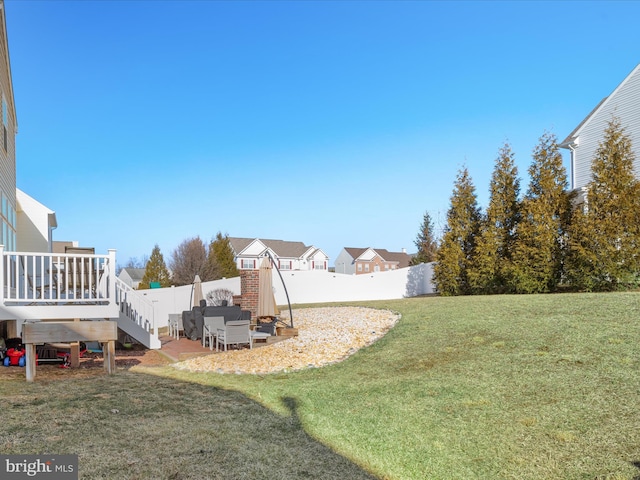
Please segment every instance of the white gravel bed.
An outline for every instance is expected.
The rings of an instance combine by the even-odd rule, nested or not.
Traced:
[[[175,364],[175,368],[197,372],[209,372],[243,374],[262,374],[293,371],[321,366],[342,361],[363,347],[371,344],[381,337],[394,326],[401,316],[396,312],[359,307],[324,307],[293,310],[294,327],[298,329],[299,335],[278,343],[251,349],[232,350],[194,358]],[[280,316],[284,321],[288,321],[288,310]]]

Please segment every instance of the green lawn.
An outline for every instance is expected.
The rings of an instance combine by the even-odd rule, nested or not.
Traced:
[[[3,453],[79,453],[81,478],[165,478],[169,479],[256,478],[525,479],[640,479],[640,433],[637,408],[640,404],[640,350],[640,293],[439,298],[435,297],[366,303],[372,307],[401,311],[403,319],[384,338],[340,364],[296,373],[261,376],[189,374],[168,367],[117,372],[116,376],[27,382],[0,378],[4,407],[0,409],[0,448]]]

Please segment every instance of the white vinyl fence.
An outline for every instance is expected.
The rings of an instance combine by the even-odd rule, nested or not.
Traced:
[[[432,282],[434,264],[430,263],[397,270],[359,275],[350,275],[320,271],[285,271],[281,273],[291,304],[379,300],[397,299],[435,293],[435,288]],[[153,304],[155,321],[158,327],[167,326],[169,314],[191,309],[192,285],[186,286],[144,290],[139,291]],[[240,277],[202,283],[204,295],[215,289],[228,289],[236,295],[241,295]],[[278,273],[275,269],[273,275],[274,294],[278,305],[287,305],[287,299],[283,285]]]

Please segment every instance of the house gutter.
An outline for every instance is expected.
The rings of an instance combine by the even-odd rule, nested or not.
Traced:
[[[575,189],[575,150],[576,144],[574,143],[569,143],[566,147],[570,150],[571,172],[571,186],[572,190]]]
[[[578,145],[577,138],[572,141],[566,141],[558,146],[570,150],[571,184],[571,190],[575,189],[576,182],[575,175],[575,152]]]

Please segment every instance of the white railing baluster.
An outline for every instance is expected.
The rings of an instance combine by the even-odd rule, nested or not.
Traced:
[[[95,304],[105,305],[115,301],[115,288],[110,289],[111,284],[115,285],[114,275],[115,267],[115,250],[108,255],[82,254],[65,254],[8,252],[0,248],[1,261],[0,268],[0,294],[5,305],[9,302],[27,305],[38,304],[63,304],[67,305],[80,304],[90,305]]]

